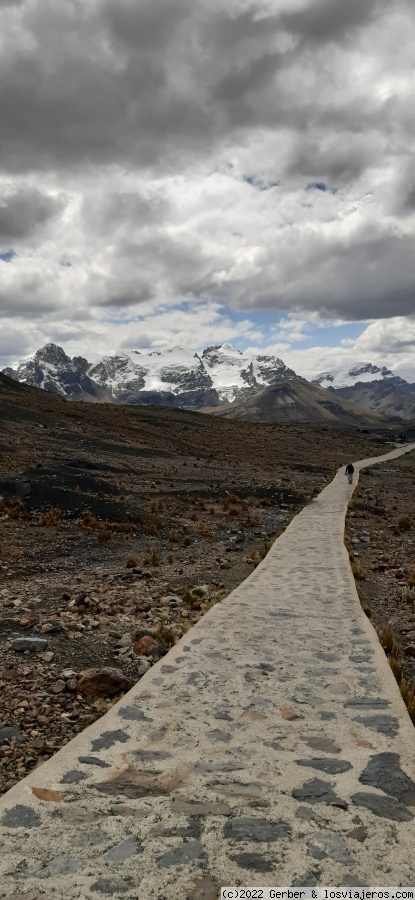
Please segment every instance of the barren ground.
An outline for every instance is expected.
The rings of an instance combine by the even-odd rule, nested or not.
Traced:
[[[410,453],[388,463],[381,464],[361,472],[359,483],[349,510],[346,526],[348,537],[348,546],[354,557],[353,567],[361,601],[378,633],[399,684],[404,679],[403,690],[412,705],[411,715],[415,723],[415,697],[406,691],[415,692],[415,556],[414,551],[415,517],[414,493],[415,477],[415,453]]]
[[[15,385],[4,378],[0,380],[0,566],[0,693],[0,792],[7,789],[103,713],[121,695],[89,697],[79,690],[79,672],[92,667],[114,666],[124,674],[126,690],[214,603],[219,601],[251,572],[267,550],[268,543],[349,459],[386,453],[384,436],[327,426],[238,423],[189,412],[148,407],[123,407],[69,403],[25,386]],[[36,636],[48,642],[43,652],[16,651],[11,644],[16,636]],[[16,503],[16,480],[30,484],[30,496]],[[397,471],[406,458],[393,464]]]

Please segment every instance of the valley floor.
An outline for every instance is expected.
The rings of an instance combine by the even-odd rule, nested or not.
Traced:
[[[383,436],[349,429],[301,425],[267,425],[231,422],[181,411],[67,403],[44,392],[12,385],[2,392],[0,384],[0,508],[0,688],[3,706],[0,721],[0,791],[4,792],[104,712],[210,607],[243,581],[266,552],[273,537],[330,481],[338,467],[349,460],[387,451]],[[118,668],[118,679],[110,683],[102,673],[95,679],[95,697],[82,693],[79,673],[90,668]],[[16,650],[15,638],[35,638],[44,642],[29,650]],[[30,495],[20,501],[15,498],[16,480],[30,485]]]

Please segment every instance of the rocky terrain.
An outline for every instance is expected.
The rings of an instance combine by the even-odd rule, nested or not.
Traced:
[[[414,552],[415,510],[413,496],[415,481],[415,453],[410,453],[388,463],[378,465],[362,471],[357,489],[349,509],[346,525],[347,545],[352,558],[352,566],[362,604],[377,632],[415,724],[415,561]]]
[[[101,714],[208,609],[245,578],[264,556],[273,538],[348,459],[374,455],[385,450],[384,435],[325,426],[238,423],[182,410],[73,403],[0,376],[0,623],[2,711],[0,715],[0,790],[4,791]]]

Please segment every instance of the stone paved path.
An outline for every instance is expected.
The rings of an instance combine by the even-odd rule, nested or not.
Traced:
[[[97,899],[110,896],[127,900],[215,900],[220,885],[415,885],[415,783],[414,730],[376,635],[361,609],[343,542],[344,516],[351,490],[341,470],[327,488],[294,519],[260,566],[228,598],[211,610],[112,710],[4,796],[0,802],[0,898]],[[415,448],[413,444],[380,458],[362,461],[355,469]]]

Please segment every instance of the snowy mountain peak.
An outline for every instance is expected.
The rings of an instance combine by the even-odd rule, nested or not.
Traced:
[[[352,386],[355,384],[375,381],[379,381],[390,378],[396,378],[391,370],[384,366],[380,367],[374,364],[365,362],[359,363],[350,363],[332,370],[321,373],[317,375],[312,379],[312,383],[316,384],[322,387],[343,388]]]
[[[54,366],[60,366],[65,365],[70,362],[70,358],[65,354],[64,349],[53,343],[49,343],[35,353],[34,359],[39,362],[41,361]]]
[[[136,349],[102,357],[92,364],[82,357],[71,358],[57,345],[49,344],[30,357],[25,359],[14,369],[4,370],[10,377],[74,399],[98,400],[102,399],[120,403],[138,403],[149,402],[197,408],[217,405],[225,400],[232,401],[237,396],[253,393],[283,378],[290,378],[296,375],[277,357],[242,352],[228,343],[208,347],[200,353],[191,348],[181,345],[159,350]]]

